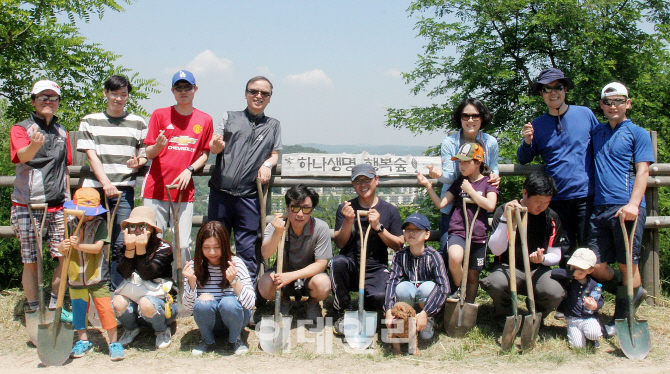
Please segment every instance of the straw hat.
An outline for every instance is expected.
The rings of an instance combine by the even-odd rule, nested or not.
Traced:
[[[141,206],[133,209],[130,214],[129,218],[125,220],[121,223],[121,229],[124,230],[127,228],[128,224],[145,223],[153,227],[156,233],[162,233],[162,230],[156,226],[156,215],[154,211],[151,207]]]

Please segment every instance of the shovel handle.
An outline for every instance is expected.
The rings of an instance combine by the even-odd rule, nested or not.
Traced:
[[[367,242],[370,232],[371,226],[368,221],[368,226],[364,236],[361,221],[361,216],[368,216],[370,211],[364,210],[357,210],[356,213],[358,226],[359,228],[360,240],[361,250],[360,248],[359,275],[359,291],[364,289],[365,279],[365,271],[367,256]],[[362,297],[364,296],[359,295],[360,301],[359,299],[359,304],[362,305]]]
[[[70,259],[72,248],[70,248],[65,254],[63,260],[58,291],[56,308],[57,312],[62,308],[64,297],[66,287],[68,283],[68,275]],[[64,219],[65,223],[64,228],[64,237],[69,240],[68,229],[68,215],[77,216],[79,220],[73,236],[77,236],[83,223],[83,217],[85,212],[81,210],[71,209],[64,209]],[[55,314],[54,318],[60,321],[60,312]]]
[[[287,235],[288,231],[290,227],[290,220],[287,220],[286,225],[279,244],[277,249],[276,274],[282,274],[283,270],[284,254],[284,248]],[[280,311],[281,297],[281,289],[277,288],[275,292],[275,319],[278,325],[281,321]]]
[[[39,303],[40,323],[45,324],[45,306],[44,293],[43,264],[43,246],[41,233],[46,220],[48,205],[43,203],[38,204],[28,204],[28,211],[30,220],[34,230],[37,249],[37,265],[38,295]],[[34,219],[32,211],[33,209],[38,210],[43,210],[41,225],[37,228],[37,221]]]
[[[638,219],[635,219],[630,233],[629,235],[626,227],[624,213],[619,213],[619,219],[622,231],[626,253],[626,272],[627,292],[629,300],[629,318],[631,322],[634,317],[634,305],[633,300],[634,296],[632,260],[632,247],[634,244],[634,240]]]
[[[481,207],[477,205],[477,209],[471,222],[468,217],[467,204],[477,204],[470,198],[463,198],[463,211],[466,237],[465,240],[465,244],[462,267],[462,276],[460,290],[461,293],[459,302],[462,308],[465,302],[467,287],[467,278],[469,269],[469,265],[472,235],[478,214],[479,214]]]
[[[519,228],[522,247],[522,254],[524,265],[524,269],[526,281],[527,295],[530,301],[530,308],[533,316],[533,320],[535,319],[536,313],[531,271],[530,267],[529,252],[527,238],[527,220],[528,214],[526,210],[523,215],[521,210],[517,209],[515,212],[515,217]]]
[[[507,205],[504,212],[505,217],[507,221],[508,241],[509,270],[510,286],[510,290],[512,294],[513,302],[513,308],[516,316],[517,313],[516,306],[517,283],[516,280],[516,234],[517,226],[513,212],[515,208],[509,205]]]

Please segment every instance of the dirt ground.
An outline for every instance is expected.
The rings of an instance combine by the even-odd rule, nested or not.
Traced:
[[[334,336],[329,325],[315,333],[293,320],[289,350],[275,355],[261,351],[255,330],[246,328],[242,336],[249,344],[249,354],[235,357],[226,342],[218,341],[216,350],[199,357],[191,357],[190,350],[199,342],[199,332],[191,317],[180,319],[173,329],[172,345],[164,350],[156,350],[152,331],[146,330],[125,350],[126,359],[119,362],[110,362],[106,341],[106,333],[94,328],[89,329],[89,336],[96,347],[83,358],[68,359],[62,367],[43,367],[37,355],[36,349],[27,339],[23,322],[21,294],[17,291],[4,291],[0,296],[0,361],[7,373],[145,373],[239,373],[264,372],[297,374],[302,373],[364,373],[379,372],[394,373],[412,371],[427,373],[565,373],[577,374],[622,373],[645,374],[670,373],[670,308],[643,306],[638,314],[648,319],[653,351],[642,361],[628,360],[619,349],[617,339],[601,340],[602,348],[595,352],[573,351],[567,347],[564,322],[547,317],[547,326],[541,330],[537,345],[532,351],[522,353],[517,351],[502,353],[499,346],[500,329],[489,327],[490,307],[481,303],[478,320],[483,323],[477,326],[462,340],[447,337],[440,328],[432,341],[420,341],[421,356],[408,356],[394,357],[389,347],[376,339],[371,348],[361,353],[351,351],[341,338]],[[305,310],[293,308],[294,319],[301,318]],[[271,314],[271,305],[260,312]]]

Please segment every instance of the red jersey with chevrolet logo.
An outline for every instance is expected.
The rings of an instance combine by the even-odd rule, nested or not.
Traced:
[[[209,151],[209,144],[213,130],[213,122],[211,116],[195,108],[191,114],[187,116],[179,114],[172,106],[155,110],[151,116],[148,127],[148,133],[144,142],[147,146],[154,145],[159,134],[163,129],[168,142],[159,155],[152,160],[149,170],[145,176],[142,191],[142,198],[162,200],[168,200],[165,185],[170,184],[185,170],[199,158],[203,151]],[[182,202],[192,202],[194,197],[194,184],[192,179],[182,197]],[[173,189],[172,194],[173,201],[177,200],[178,192]]]

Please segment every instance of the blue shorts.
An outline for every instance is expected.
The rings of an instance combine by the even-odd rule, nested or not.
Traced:
[[[589,248],[595,252],[598,258],[598,263],[608,263],[617,262],[621,264],[626,264],[626,253],[623,235],[619,219],[616,216],[617,211],[624,205],[600,205],[594,207],[590,222]],[[639,260],[642,236],[646,219],[646,209],[640,208],[634,240],[632,247],[633,256],[632,257],[633,264],[637,264]],[[626,226],[628,231],[632,230],[633,221],[627,221]]]

